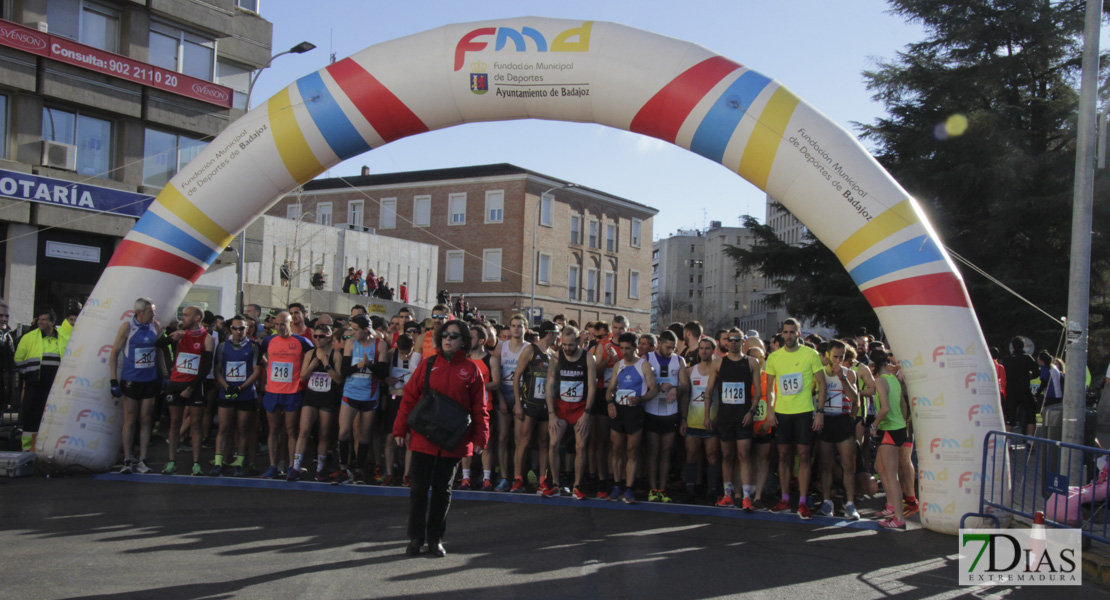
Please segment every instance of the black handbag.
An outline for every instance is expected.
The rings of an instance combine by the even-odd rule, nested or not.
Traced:
[[[407,424],[410,429],[418,433],[437,446],[449,452],[456,450],[462,443],[471,423],[471,415],[470,411],[449,397],[431,389],[430,384],[430,376],[436,357],[435,354],[427,360],[423,393],[408,416]]]

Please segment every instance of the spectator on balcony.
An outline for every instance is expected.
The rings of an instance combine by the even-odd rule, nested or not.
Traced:
[[[323,272],[323,267],[319,266],[316,271],[313,275],[311,280],[311,284],[314,290],[323,290],[326,282],[325,276]]]
[[[400,302],[407,304],[409,302],[408,295],[407,282],[402,282],[399,288],[399,298]]]
[[[290,287],[291,271],[291,267],[290,263],[287,259],[280,268],[279,272],[281,281],[281,287]]]
[[[370,296],[376,296],[376,294],[379,283],[373,269],[368,269],[366,280],[366,284],[367,294]]]

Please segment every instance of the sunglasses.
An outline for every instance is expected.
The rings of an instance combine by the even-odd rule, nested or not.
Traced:
[[[349,339],[353,338],[355,336],[349,335],[344,335],[342,339],[346,340]]]
[[[314,335],[313,337],[316,339],[326,339],[332,337],[329,335]]]
[[[744,338],[738,337],[730,337],[729,336],[728,341],[733,342],[739,342],[743,341]]]
[[[410,329],[405,331],[406,334],[411,334],[416,335],[420,334],[420,330],[412,329]]]
[[[455,340],[461,339],[461,334],[454,332],[443,333],[442,339]]]
[[[231,326],[230,329],[234,331],[243,331],[247,328],[244,326]]]
[[[447,315],[432,315],[432,318],[436,320],[445,320],[448,318]]]

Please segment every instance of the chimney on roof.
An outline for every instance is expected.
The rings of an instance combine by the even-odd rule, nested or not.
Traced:
[[[370,175],[370,171],[369,167],[364,165],[361,169],[361,174],[362,176],[366,176]]]

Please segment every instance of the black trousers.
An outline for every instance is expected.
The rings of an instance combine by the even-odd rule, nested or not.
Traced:
[[[26,384],[22,398],[21,417],[24,432],[38,432],[42,420],[44,415],[45,408],[49,393],[50,387],[40,387]]]
[[[446,518],[451,499],[451,487],[460,458],[441,457],[413,451],[410,476],[410,510],[408,530],[408,539],[414,539],[433,544],[442,540],[446,529]],[[429,487],[432,492],[429,499]]]

